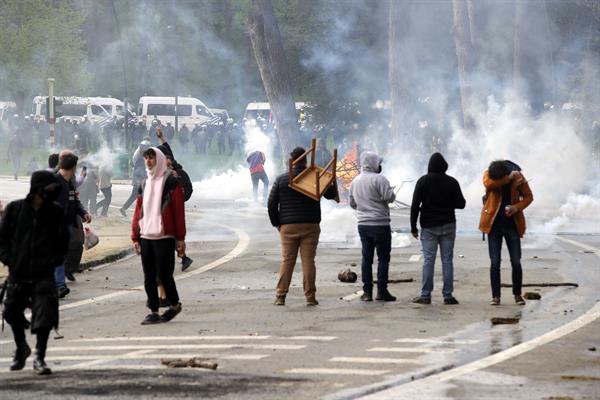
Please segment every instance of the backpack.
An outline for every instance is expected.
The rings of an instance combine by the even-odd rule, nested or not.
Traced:
[[[184,201],[188,201],[191,197],[193,192],[193,186],[190,178],[186,171],[181,168],[180,168],[176,170],[177,173],[184,192]]]

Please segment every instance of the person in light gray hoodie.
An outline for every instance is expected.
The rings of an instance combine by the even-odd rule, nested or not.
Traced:
[[[361,172],[353,181],[350,190],[350,206],[357,211],[358,231],[361,239],[362,251],[361,273],[363,284],[363,290],[362,301],[372,301],[373,281],[372,267],[375,249],[377,250],[378,262],[377,280],[378,292],[375,300],[388,301],[395,301],[396,297],[392,296],[387,288],[391,248],[391,234],[389,204],[395,200],[394,189],[389,182],[381,173],[381,164],[384,159],[374,152],[365,151],[360,155]]]

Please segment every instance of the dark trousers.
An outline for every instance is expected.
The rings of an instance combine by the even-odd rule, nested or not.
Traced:
[[[372,295],[373,285],[373,279],[372,266],[374,258],[374,252],[377,251],[378,262],[377,279],[377,286],[380,293],[387,291],[388,276],[391,250],[391,229],[389,225],[376,226],[362,225],[358,225],[358,230],[362,245],[362,254],[361,271],[363,286],[363,291]]]
[[[127,210],[136,199],[139,191],[139,184],[133,184],[132,186],[132,190],[129,197],[126,201],[121,208],[123,210]]]
[[[179,302],[179,297],[173,276],[175,263],[175,240],[171,238],[165,239],[153,240],[141,239],[141,258],[144,275],[144,285],[148,300],[148,305],[152,312],[158,312],[159,306],[159,301],[157,285],[157,280],[161,282],[165,291],[167,299],[171,305],[177,305]]]
[[[58,327],[58,317],[59,313],[57,291],[54,281],[52,278],[32,283],[9,283],[7,287],[6,298],[4,301],[4,318],[13,330],[17,342],[17,333],[21,333],[30,326],[33,334],[39,331],[49,331],[54,327]],[[31,308],[32,313],[30,324],[26,319],[24,314],[25,308]]]
[[[269,180],[267,174],[263,171],[259,172],[253,173],[252,172],[251,177],[253,189],[253,198],[255,202],[258,201],[258,184],[259,180],[263,182],[263,202],[267,203],[269,192],[268,193]]]
[[[104,196],[103,200],[102,200],[96,204],[97,209],[98,208],[102,207],[101,214],[103,216],[107,216],[108,209],[111,203],[112,197],[112,189],[113,188],[109,187],[108,188],[100,189]]]
[[[515,227],[503,227],[493,226],[488,236],[488,247],[491,264],[490,274],[492,293],[492,297],[500,297],[501,293],[501,271],[500,273],[502,240],[504,237],[509,253],[512,270],[512,290],[514,295],[520,295],[522,287],[522,268],[520,260],[521,258],[521,245],[519,235]]]

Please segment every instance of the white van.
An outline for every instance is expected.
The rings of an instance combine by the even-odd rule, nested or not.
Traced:
[[[165,126],[169,121],[174,127],[175,123],[175,97],[142,96],[139,100],[137,117],[148,127],[150,127],[155,117]],[[192,97],[177,97],[177,106],[178,126],[185,124],[191,129],[196,124],[204,124],[213,122],[218,119],[213,115],[202,101]]]
[[[244,118],[248,121],[256,120],[259,116],[261,116],[270,123],[273,123],[273,116],[271,112],[270,105],[268,102],[253,102],[248,104],[245,111]],[[304,106],[305,107],[308,104],[305,102],[295,102],[295,108],[298,115]]]
[[[96,123],[101,123],[111,118],[111,115],[105,108],[90,97],[64,96],[55,96],[56,101],[62,101],[62,104],[56,106],[55,112],[62,114],[56,120],[67,119],[74,120],[80,122],[86,118],[90,121]],[[41,121],[46,120],[46,96],[36,96],[33,100],[33,108],[32,112],[35,121]]]
[[[94,103],[100,105],[113,117],[124,117],[124,102],[116,98],[108,97],[90,97],[89,99]],[[133,112],[133,108],[129,102],[128,109],[130,113]]]

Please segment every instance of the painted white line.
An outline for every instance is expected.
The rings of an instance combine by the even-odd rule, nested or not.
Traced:
[[[475,344],[481,342],[478,340],[467,340],[437,339],[414,338],[403,338],[394,340],[395,343],[409,343],[432,344],[455,345],[466,345]]]
[[[136,351],[127,353],[120,355],[115,355],[102,359],[97,359],[90,361],[76,364],[68,367],[75,369],[87,368],[98,365],[106,363],[112,361],[127,359],[135,359],[140,356],[151,352],[155,350],[140,350]]]
[[[418,360],[403,358],[385,358],[363,357],[334,357],[329,360],[331,362],[362,363],[371,364],[416,364],[420,362]]]
[[[127,359],[146,360],[169,358],[204,358],[230,360],[259,360],[269,357],[269,355],[261,354],[239,354],[225,355],[213,354],[167,353],[155,353],[153,354],[140,354],[136,356],[128,356]],[[109,355],[99,355],[76,355],[52,356],[46,357],[46,361],[50,362],[55,361],[81,361],[104,360],[108,361],[115,360],[115,356]],[[0,362],[11,362],[13,358],[9,357],[4,358],[0,358]]]
[[[362,296],[363,292],[364,291],[360,290],[352,294],[342,297],[343,300],[347,301],[351,301],[359,298]]]
[[[47,352],[70,351],[68,352],[81,351],[106,351],[129,350],[145,350],[143,349],[156,350],[168,349],[175,350],[200,349],[235,349],[239,348],[250,349],[289,350],[299,350],[305,348],[305,345],[266,344],[192,344],[170,345],[164,345],[159,344],[155,345],[121,345],[99,346],[81,346],[59,347],[52,347],[48,348]]]
[[[2,340],[1,342],[0,340],[0,345],[15,343],[14,342],[13,340]]]
[[[329,375],[356,375],[373,376],[385,374],[389,372],[388,370],[375,370],[353,369],[344,369],[322,368],[295,368],[293,369],[285,370],[284,373],[295,374],[306,374]]]
[[[410,259],[409,257],[409,262],[416,262],[420,261],[421,257],[420,253],[415,255],[411,255]]]
[[[314,341],[331,341],[337,339],[337,337],[335,336],[295,336],[291,337],[281,337],[277,339],[288,340],[301,340]]]
[[[415,390],[423,390],[436,384],[440,384],[489,367],[508,360],[568,335],[586,326],[600,318],[600,302],[597,302],[593,307],[584,314],[574,320],[540,336],[492,355],[452,369],[415,381],[399,385],[361,398],[370,400],[397,399],[408,398],[406,393],[414,393]],[[594,251],[597,256],[600,257],[600,249],[568,239],[557,237],[557,239],[589,251]]]
[[[201,340],[199,341],[208,340],[265,340],[270,338],[270,336],[261,336],[239,335],[234,335],[230,336],[159,336],[123,337],[88,338],[70,340],[70,342],[109,342],[132,341],[159,341],[163,340],[168,341],[188,341]]]
[[[388,352],[395,353],[393,352],[400,353],[450,353],[457,352],[457,349],[440,349],[409,347],[377,347],[366,350],[372,352]]]
[[[250,239],[247,233],[237,228],[210,222],[212,224],[235,232],[239,239],[237,244],[234,249],[224,256],[216,260],[197,269],[179,275],[174,279],[177,281],[191,277],[202,273],[208,271],[228,262],[237,257],[246,250],[250,242]],[[107,294],[96,297],[61,305],[59,309],[62,311],[83,306],[100,302],[133,293],[137,291],[120,291]],[[141,285],[131,289],[138,290],[143,290],[145,286]]]

